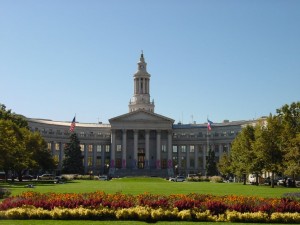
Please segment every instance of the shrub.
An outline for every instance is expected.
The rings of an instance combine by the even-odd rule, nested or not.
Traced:
[[[216,183],[222,183],[223,182],[223,178],[220,176],[213,176],[209,178],[210,181]]]
[[[4,188],[0,188],[0,199],[6,198],[10,196],[11,195],[11,191],[8,189]]]

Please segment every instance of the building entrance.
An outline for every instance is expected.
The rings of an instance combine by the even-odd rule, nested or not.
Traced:
[[[144,149],[140,148],[138,150],[138,168],[140,169],[144,169],[145,165],[145,156]]]

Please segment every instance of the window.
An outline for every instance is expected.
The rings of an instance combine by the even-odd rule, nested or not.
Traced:
[[[100,158],[96,158],[96,166],[101,166],[101,156]]]
[[[190,145],[190,153],[194,153],[195,151],[195,146],[194,145]]]
[[[101,152],[102,150],[102,146],[101,145],[97,145],[97,152]]]
[[[121,145],[117,145],[117,150],[116,148],[117,152],[121,152],[122,148],[122,146]]]
[[[186,159],[183,155],[181,158],[180,165],[181,168],[185,168],[186,166]]]
[[[60,150],[60,144],[59,143],[55,143],[55,150],[58,151]]]
[[[80,132],[80,136],[83,137],[85,136],[85,133],[84,132]]]
[[[51,143],[47,143],[47,147],[48,151],[51,151],[51,147],[52,147]]]
[[[92,156],[89,156],[88,159],[88,166],[92,166],[93,162],[93,160]]]
[[[166,145],[162,145],[161,148],[162,152],[166,152]]]
[[[194,168],[195,166],[195,162],[194,158],[191,158],[190,161],[190,167]]]
[[[181,147],[181,152],[184,153],[186,152],[186,146],[184,145],[182,146]]]
[[[174,145],[173,148],[173,153],[177,153],[178,150],[176,145]]]
[[[106,145],[105,148],[105,152],[110,152],[110,145]]]
[[[93,145],[88,145],[88,151],[91,152],[93,151]]]
[[[80,148],[83,153],[84,151],[84,144],[80,144]]]

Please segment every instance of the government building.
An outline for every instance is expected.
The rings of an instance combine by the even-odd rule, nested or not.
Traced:
[[[82,153],[84,169],[86,174],[108,174],[113,177],[136,176],[154,176],[167,177],[179,174],[186,175],[190,173],[197,173],[206,174],[206,160],[209,148],[215,152],[216,161],[218,161],[223,154],[230,151],[232,142],[244,125],[256,123],[254,120],[235,121],[231,122],[225,119],[222,123],[214,123],[209,131],[207,123],[201,124],[194,123],[190,124],[174,124],[174,120],[163,115],[156,114],[154,101],[150,101],[150,75],[147,71],[147,65],[143,52],[137,65],[137,71],[133,76],[133,95],[129,102],[128,109],[128,113],[109,119],[109,124],[95,123],[77,123],[74,131],[78,136]],[[48,148],[51,152],[54,158],[59,162],[57,172],[59,173],[62,167],[62,163],[64,156],[64,145],[70,141],[70,122],[64,122],[41,119],[27,118],[31,130],[40,132],[48,144]]]

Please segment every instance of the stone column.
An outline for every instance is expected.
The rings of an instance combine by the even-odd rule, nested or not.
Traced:
[[[202,153],[203,157],[203,166],[202,171],[203,169],[206,173],[206,168],[205,170],[206,166],[206,157],[207,153],[206,155],[207,147],[207,145],[203,145]]]
[[[223,152],[223,144],[219,144],[219,150],[218,148],[219,157],[219,161],[221,157]]]
[[[173,165],[172,158],[172,130],[168,130],[168,144],[167,148],[169,149],[167,149],[168,155],[168,168],[172,168],[173,167],[172,163]]]
[[[187,145],[186,154],[186,168],[189,172],[190,166],[190,145]]]
[[[145,167],[148,168],[149,168],[150,161],[149,152],[149,142],[150,134],[150,130],[145,130],[145,165],[146,163]]]
[[[62,170],[63,161],[64,153],[63,145],[60,141],[59,143],[59,150],[60,148],[59,155],[59,166]]]
[[[157,144],[156,148],[157,152],[156,156],[157,154],[156,163],[156,167],[157,169],[161,169],[161,130],[157,130],[156,133],[157,131],[156,140],[157,138],[156,142]]]
[[[87,170],[88,166],[88,145],[86,144],[84,144],[84,170],[86,174],[88,170],[88,168]]]
[[[134,168],[137,168],[137,162],[138,146],[138,130],[134,130],[134,149],[133,158],[132,156],[134,163]]]
[[[198,157],[199,157],[198,153],[199,149],[199,145],[196,144],[195,146],[194,159],[195,157],[194,162],[195,170],[198,171],[199,171],[198,165],[199,167],[198,162]]]
[[[93,144],[93,153],[92,151],[93,156],[93,172],[95,175],[95,171],[94,170],[96,170],[97,166],[96,167],[97,153],[97,144]]]
[[[127,137],[126,133],[127,131],[128,130],[124,129],[122,131],[122,168],[125,169],[126,169],[126,150],[127,140],[126,142]]]
[[[116,137],[116,130],[112,130],[112,136],[111,151],[111,155],[110,164],[110,168],[115,168],[115,155],[116,145],[115,141]]]

